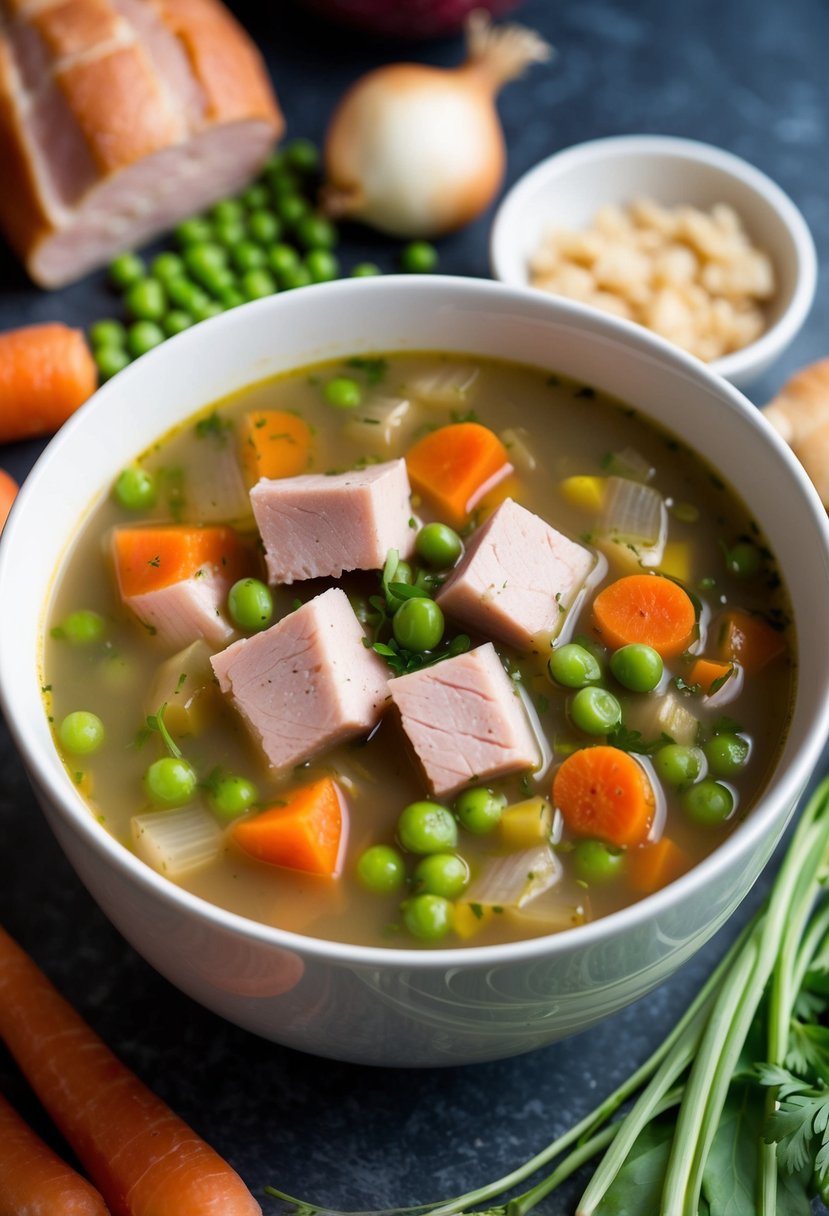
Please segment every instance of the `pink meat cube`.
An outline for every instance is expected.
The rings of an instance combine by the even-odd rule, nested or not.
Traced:
[[[165,645],[179,649],[200,638],[215,646],[227,642],[236,631],[223,614],[228,592],[233,581],[222,572],[205,566],[188,578],[141,594],[124,597],[124,601],[146,627],[153,631]]]
[[[376,725],[388,701],[388,669],[381,659],[363,645],[363,632],[343,590],[334,587],[306,603],[266,631],[238,641],[210,659],[222,692],[227,695],[260,745],[273,770],[288,769],[345,740],[366,733]]]
[[[401,715],[402,726],[422,766],[432,792],[439,797],[451,795],[471,781],[482,781],[540,765],[540,750],[513,682],[509,679],[491,642],[430,667],[392,679],[387,688]]]
[[[561,534],[535,514],[507,498],[476,533],[466,553],[436,598],[446,614],[469,628],[523,650],[545,651],[560,631],[567,610],[574,604],[597,560],[590,551]]]
[[[397,549],[402,558],[411,555],[415,533],[411,523],[410,488],[404,459],[400,459],[337,475],[311,474],[276,480],[262,479],[249,493],[254,513],[264,543],[269,577],[274,584],[289,584],[297,580],[319,577],[340,577],[344,571],[382,569],[389,549]]]

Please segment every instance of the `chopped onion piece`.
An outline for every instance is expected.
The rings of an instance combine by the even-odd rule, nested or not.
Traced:
[[[146,715],[156,714],[164,704],[164,723],[173,735],[184,734],[197,735],[211,723],[219,709],[220,700],[217,683],[210,663],[210,657],[213,651],[203,639],[198,639],[162,663],[157,670],[144,701]]]
[[[415,413],[408,399],[377,396],[360,406],[348,420],[345,431],[349,438],[374,453],[379,453],[385,456],[393,455],[398,445],[412,429]]]
[[[537,930],[542,927],[549,932],[559,932],[588,922],[593,917],[588,892],[583,889],[576,890],[569,888],[563,883],[558,883],[520,908],[511,908],[506,911],[507,918],[517,927],[526,932],[531,929]]]
[[[664,500],[658,491],[639,482],[613,476],[607,480],[600,530],[606,540],[632,549],[639,564],[646,567],[657,566],[662,560],[667,536],[668,518]]]
[[[647,482],[655,475],[655,467],[634,448],[628,447],[618,452],[610,453],[603,463],[607,471],[608,475],[640,482]]]
[[[481,873],[475,878],[464,894],[464,902],[492,908],[522,908],[542,894],[560,880],[563,872],[562,864],[549,846],[545,845],[489,859]]]
[[[248,489],[245,483],[236,447],[231,436],[223,441],[208,437],[199,444],[199,476],[188,476],[184,490],[189,521],[201,523],[222,522],[228,524],[248,520],[252,515]]]
[[[204,808],[196,806],[173,810],[152,812],[131,817],[131,830],[134,848],[137,855],[159,873],[174,879],[214,861],[221,852],[223,833],[213,816]]]
[[[683,703],[679,695],[671,691],[665,693],[653,693],[631,699],[624,710],[624,724],[627,728],[637,730],[646,741],[656,741],[664,734],[671,737],[675,742],[684,746],[692,746],[697,742],[698,720]]]
[[[534,471],[537,466],[537,460],[531,449],[532,438],[528,430],[523,427],[511,427],[503,430],[500,435],[501,440],[508,452],[510,461],[518,472],[529,473]]]
[[[732,665],[732,672],[716,691],[704,697],[705,708],[718,710],[736,698],[742,690],[744,677],[743,667],[735,661]]]
[[[425,405],[442,408],[465,405],[472,396],[478,374],[478,367],[445,366],[421,375],[407,384],[407,391],[417,400]]]

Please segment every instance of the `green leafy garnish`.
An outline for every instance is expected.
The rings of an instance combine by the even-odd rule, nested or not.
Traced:
[[[182,758],[182,752],[173,739],[164,721],[164,717],[168,703],[164,702],[155,713],[146,717],[147,728],[151,732],[155,731],[159,733],[166,748],[170,755],[177,759]]]
[[[207,416],[199,420],[195,425],[195,433],[198,439],[213,439],[222,444],[226,443],[228,434],[233,428],[233,424],[228,420],[224,418],[215,410]]]
[[[353,356],[346,361],[347,366],[361,371],[365,374],[366,382],[370,385],[375,385],[383,380],[388,370],[388,360],[381,357]]]

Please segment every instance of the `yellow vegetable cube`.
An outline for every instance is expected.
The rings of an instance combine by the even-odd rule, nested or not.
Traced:
[[[606,478],[595,476],[577,475],[566,478],[559,483],[559,489],[567,501],[573,505],[587,512],[598,513],[602,507],[605,489]]]
[[[491,908],[476,904],[457,902],[454,908],[453,927],[458,936],[466,940],[476,935],[493,916],[493,912]]]
[[[541,797],[534,797],[507,807],[503,812],[499,825],[500,846],[510,851],[526,849],[548,841],[552,830],[553,816],[552,809],[548,801]]]
[[[688,544],[680,540],[666,543],[662,559],[659,565],[659,571],[683,582],[690,582],[691,576],[691,556]]]

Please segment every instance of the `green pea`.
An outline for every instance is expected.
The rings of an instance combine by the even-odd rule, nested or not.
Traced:
[[[245,190],[241,196],[241,200],[250,211],[254,212],[267,207],[270,200],[270,196],[267,187],[261,182],[253,184]]]
[[[146,273],[145,265],[141,258],[134,254],[128,252],[120,255],[111,262],[109,268],[109,274],[112,284],[120,290],[124,290],[145,277]]]
[[[197,780],[196,774],[191,765],[184,759],[167,756],[156,761],[149,766],[144,777],[144,788],[153,802],[168,807],[183,806],[191,800],[196,790]]]
[[[194,320],[192,315],[182,310],[175,309],[168,312],[162,323],[163,331],[170,337],[174,336],[193,326]]]
[[[275,211],[280,220],[291,228],[295,228],[301,220],[310,214],[310,204],[298,194],[287,194],[279,196],[275,199]]]
[[[155,475],[138,465],[132,465],[121,471],[114,485],[114,496],[119,505],[130,511],[143,511],[153,506],[157,499],[157,485]]]
[[[219,301],[225,310],[229,310],[237,307],[247,302],[245,296],[235,287],[223,289],[219,295]]]
[[[125,368],[132,360],[130,354],[121,347],[113,346],[104,346],[95,350],[94,359],[101,377],[105,381],[110,379]]]
[[[412,803],[405,808],[398,819],[397,834],[403,848],[412,853],[419,854],[427,854],[443,852],[454,849],[457,844],[457,825],[450,811],[442,805],[424,800]]]
[[[610,660],[610,669],[614,677],[627,689],[634,692],[648,692],[656,688],[663,676],[663,662],[661,656],[651,647],[644,644],[632,643],[622,647],[613,653]]]
[[[323,394],[327,403],[338,409],[354,409],[361,404],[363,396],[361,387],[356,381],[348,377],[335,377],[325,383],[323,390]]]
[[[734,797],[729,788],[711,779],[705,779],[685,790],[682,796],[682,807],[687,816],[696,823],[705,826],[717,826],[725,822],[734,810]]]
[[[260,631],[267,627],[273,615],[273,597],[269,587],[259,580],[250,577],[239,580],[232,585],[228,594],[228,610],[233,621],[241,628],[248,631]]]
[[[368,262],[355,264],[350,273],[352,277],[373,277],[382,275],[382,269],[374,263]]]
[[[761,571],[763,564],[762,553],[756,545],[749,541],[738,541],[729,549],[724,550],[727,568],[732,574],[741,579],[750,579],[756,577]]]
[[[395,613],[392,622],[392,628],[395,639],[401,647],[417,653],[421,653],[433,650],[438,646],[443,636],[445,625],[443,613],[437,602],[425,597],[405,599]]]
[[[253,212],[250,216],[248,222],[248,231],[252,239],[262,245],[269,245],[278,240],[281,234],[282,228],[279,220],[271,211],[262,209]]]
[[[415,548],[418,555],[431,566],[436,569],[446,569],[455,565],[463,550],[463,543],[457,532],[443,523],[434,522],[425,525],[417,534],[415,541]]]
[[[567,643],[554,649],[548,662],[548,669],[551,679],[557,684],[563,687],[580,689],[596,683],[601,679],[601,668],[595,656],[588,650],[577,643]]]
[[[266,251],[258,244],[250,240],[246,240],[241,242],[232,249],[231,254],[234,263],[241,273],[264,267],[268,261]]]
[[[302,188],[298,176],[283,164],[274,168],[268,172],[268,181],[271,193],[275,203],[287,198],[300,197]]]
[[[609,846],[600,840],[586,839],[578,842],[572,852],[573,867],[578,878],[588,883],[605,883],[618,877],[624,869],[625,855],[623,850]]]
[[[605,689],[594,686],[580,688],[572,698],[568,707],[570,717],[575,727],[587,734],[599,736],[609,734],[620,725],[622,716],[621,705],[615,696]]]
[[[299,255],[292,245],[284,243],[278,243],[267,249],[267,259],[269,267],[278,278],[287,271],[297,267],[300,263]]]
[[[94,712],[79,710],[70,713],[63,718],[58,729],[59,740],[65,750],[72,755],[88,755],[98,750],[104,742],[105,731],[103,722]]]
[[[211,219],[216,223],[237,222],[244,219],[245,208],[242,202],[233,198],[219,200],[212,208],[209,213]]]
[[[133,323],[128,329],[128,346],[132,355],[137,358],[164,342],[165,336],[159,325],[152,321],[146,320],[141,320]]]
[[[429,273],[436,270],[439,260],[438,252],[432,244],[424,241],[414,241],[405,246],[400,255],[400,264],[402,271],[410,273]]]
[[[103,639],[106,629],[106,622],[102,615],[91,609],[79,609],[69,614],[57,628],[54,635],[59,637],[74,646],[85,646],[97,643]]]
[[[500,822],[507,800],[505,796],[485,787],[463,790],[454,801],[454,810],[462,826],[473,835],[484,835],[494,830]]]
[[[94,323],[90,328],[89,335],[93,348],[112,347],[122,347],[126,340],[126,330],[123,324],[118,320],[107,318]]]
[[[212,241],[213,231],[211,223],[202,217],[192,217],[179,223],[174,230],[176,238],[181,246],[185,247]]]
[[[314,172],[318,168],[320,159],[319,152],[316,146],[311,140],[304,138],[296,138],[287,144],[283,150],[284,163],[302,173]]]
[[[297,222],[295,227],[296,237],[300,244],[309,250],[316,249],[332,250],[337,244],[338,240],[337,230],[331,222],[322,216],[310,214],[303,217]]]
[[[185,275],[185,263],[180,256],[172,252],[163,252],[154,259],[151,268],[153,277],[163,284],[180,278]]]
[[[424,893],[414,896],[403,903],[401,908],[404,925],[411,935],[421,940],[436,941],[443,937],[452,929],[453,919],[453,907],[450,901],[436,894]]]
[[[138,676],[138,670],[133,660],[117,652],[108,651],[97,666],[96,672],[102,683],[111,689],[120,691],[131,686]]]
[[[390,846],[380,844],[368,847],[358,859],[357,872],[359,880],[366,889],[376,894],[386,894],[397,890],[404,885],[405,877],[405,862],[399,851]]]
[[[224,309],[221,303],[215,300],[208,300],[204,303],[196,306],[193,313],[194,321],[201,321],[209,319],[222,313]]]
[[[413,877],[415,889],[452,900],[460,896],[467,886],[470,879],[469,867],[463,858],[454,853],[436,853],[424,857],[415,868]]]
[[[305,256],[304,263],[312,282],[317,283],[331,281],[337,278],[339,271],[339,262],[335,255],[325,249],[313,249]]]
[[[705,758],[699,748],[670,743],[659,749],[652,758],[656,773],[666,785],[679,786],[696,781],[703,771]]]
[[[205,278],[211,278],[217,271],[226,270],[228,262],[228,252],[221,244],[210,242],[204,242],[187,247],[184,252],[183,257],[186,266],[190,274],[200,282],[204,282]]]
[[[258,799],[258,791],[256,785],[245,777],[231,773],[223,773],[212,782],[209,794],[209,800],[212,810],[223,819],[228,820],[235,818],[250,809]]]
[[[151,278],[144,278],[131,285],[127,291],[124,298],[125,304],[130,314],[137,320],[158,321],[164,316],[167,308],[167,302],[163,286],[158,280]]]
[[[247,232],[246,227],[241,221],[236,220],[217,223],[214,230],[214,240],[229,252],[239,243],[245,240]]]
[[[266,268],[248,270],[241,278],[239,286],[243,294],[248,301],[267,297],[277,292],[277,285],[273,277]]]
[[[168,283],[166,287],[167,293],[171,303],[184,310],[193,314],[197,308],[207,304],[209,298],[203,290],[188,279],[181,278]]]
[[[279,287],[284,290],[290,290],[307,286],[311,284],[312,280],[310,272],[305,264],[301,263],[286,269],[278,276]]]
[[[738,772],[747,762],[750,751],[750,745],[749,741],[738,735],[731,733],[719,733],[705,743],[704,750],[710,771],[715,775],[721,777],[729,777]]]

